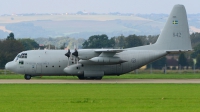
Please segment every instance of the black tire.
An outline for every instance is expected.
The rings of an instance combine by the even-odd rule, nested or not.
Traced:
[[[103,78],[101,77],[96,77],[96,80],[101,80]]]
[[[94,77],[87,77],[84,79],[89,80],[94,80],[96,78]]]
[[[76,76],[81,80],[84,80],[86,78],[82,75],[78,75],[80,76]]]
[[[24,77],[26,80],[30,80],[32,76],[27,74],[25,74]]]

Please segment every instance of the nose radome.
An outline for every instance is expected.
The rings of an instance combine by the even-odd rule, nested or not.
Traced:
[[[8,62],[5,66],[5,69],[8,70]]]
[[[6,71],[7,70],[10,70],[11,64],[11,62],[8,62],[5,66]]]

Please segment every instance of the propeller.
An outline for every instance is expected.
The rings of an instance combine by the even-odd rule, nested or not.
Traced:
[[[78,52],[76,48],[75,50],[72,54],[74,57],[75,55],[75,63],[77,58],[77,65],[78,63]]]
[[[68,57],[68,67],[69,65],[69,60],[71,53],[69,48],[68,51],[68,52],[64,55]]]

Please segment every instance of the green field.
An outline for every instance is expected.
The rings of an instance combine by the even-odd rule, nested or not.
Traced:
[[[27,112],[64,112],[120,112],[200,112],[200,84],[0,84],[0,112],[20,112],[22,111]]]
[[[126,74],[119,76],[104,76],[103,79],[200,79],[200,74],[198,73],[195,74],[191,73],[185,73],[179,74],[179,73],[163,74],[146,74],[148,73],[142,74],[134,74],[128,73],[130,74]],[[40,77],[34,77],[31,79],[64,79],[62,80],[69,79],[79,79],[75,76],[44,76]],[[10,74],[4,75],[6,74],[1,74],[0,77],[0,79],[24,79],[24,75],[16,74]]]
[[[152,73],[150,73],[150,70],[138,70],[138,73],[134,72],[129,72],[131,73],[124,74],[120,76],[104,76],[103,79],[200,79],[200,70],[195,70],[195,74],[193,70],[180,70],[182,71],[176,70],[167,70],[167,73],[165,74],[164,75],[163,70],[152,70]],[[3,79],[24,79],[24,75],[20,74],[16,74],[12,72],[5,70],[7,71],[0,69],[0,80]],[[79,79],[75,76],[44,76],[40,77],[41,76],[37,77],[33,77],[32,79],[64,79],[62,80],[69,79]]]

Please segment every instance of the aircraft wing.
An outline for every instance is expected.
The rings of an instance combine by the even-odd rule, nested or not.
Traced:
[[[95,62],[99,64],[103,64],[102,63],[106,65],[106,64],[110,65],[108,64],[119,64],[124,62],[126,62],[117,56],[114,56],[115,54],[121,52],[126,51],[122,49],[99,49],[94,51],[100,54],[100,55],[96,57],[91,58],[90,60],[89,58],[90,61]]]
[[[97,49],[99,50],[95,50],[95,52],[100,53],[102,53],[98,56],[101,57],[112,57],[117,53],[124,51],[125,50],[119,49]]]
[[[123,49],[98,49],[94,51],[99,53],[103,52],[114,53],[118,53],[124,51]]]

